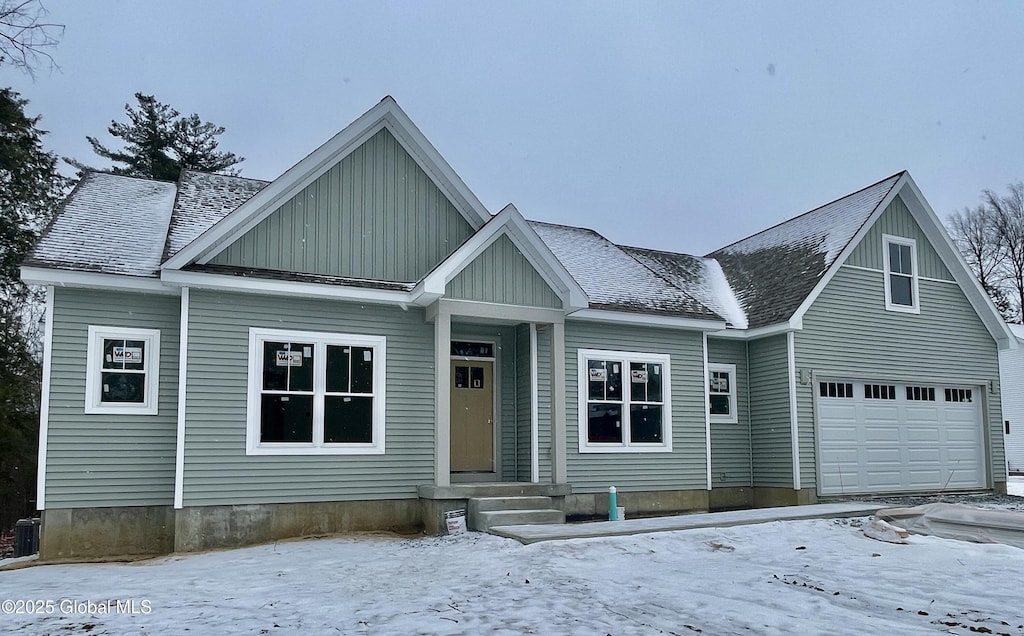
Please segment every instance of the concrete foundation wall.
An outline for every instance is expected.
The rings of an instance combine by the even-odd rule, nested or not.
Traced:
[[[753,507],[754,489],[750,487],[733,487],[729,488],[713,488],[709,493],[709,511],[718,511],[742,509],[747,509]]]
[[[403,532],[416,532],[422,529],[421,506],[419,499],[328,502],[282,504],[248,504],[242,505],[189,507],[176,511],[173,551],[186,552],[215,548],[242,546],[289,538],[357,531],[388,530]]]
[[[40,544],[40,560],[61,561],[65,560],[84,561],[120,557],[146,556],[170,553],[174,548],[175,518],[172,506],[124,507],[60,509],[47,509],[42,512]]]
[[[758,487],[753,489],[753,507],[759,508],[795,505],[805,505],[817,503],[817,495],[814,489],[803,489],[798,491],[791,488]]]
[[[617,505],[625,508],[627,519],[633,516],[653,516],[684,512],[708,511],[709,507],[709,490],[669,490],[663,491],[617,492]],[[609,499],[608,492],[600,493],[573,494],[565,496],[562,508],[568,519],[607,518],[609,511]]]

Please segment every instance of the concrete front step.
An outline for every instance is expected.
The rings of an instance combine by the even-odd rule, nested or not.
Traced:
[[[543,496],[502,496],[498,497],[480,497],[468,499],[468,514],[473,515],[484,511],[546,509],[557,509],[551,497]]]
[[[448,486],[437,486],[429,484],[419,486],[418,493],[421,498],[428,499],[466,499],[484,497],[539,496],[564,496],[571,493],[571,487],[567,484],[552,484],[517,482],[492,482],[490,483],[462,484],[452,484]]]
[[[513,525],[565,524],[565,516],[562,511],[553,509],[516,509],[514,510],[495,510],[481,511],[467,518],[469,529],[486,532],[494,527]]]

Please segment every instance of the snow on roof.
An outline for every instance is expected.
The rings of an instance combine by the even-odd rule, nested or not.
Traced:
[[[870,186],[720,249],[708,255],[719,263],[748,318],[749,328],[773,324],[789,319],[903,175],[899,173]]]
[[[1008,326],[1011,331],[1019,340],[1024,341],[1024,324],[1008,324]]]
[[[26,261],[25,265],[149,277],[155,276],[160,263],[176,190],[176,184],[101,173],[89,173],[84,176],[44,234]]]
[[[743,329],[747,327],[747,317],[734,294],[718,262],[713,259],[701,258],[689,255],[632,247],[622,248],[637,260],[723,318],[733,327]]]
[[[633,312],[642,311],[711,320],[722,320],[719,316],[681,289],[658,275],[624,250],[592,230],[532,221],[530,225],[588,295],[592,307]]]
[[[167,237],[164,260],[171,257],[269,184],[267,181],[192,171],[183,171],[178,184],[178,194]]]

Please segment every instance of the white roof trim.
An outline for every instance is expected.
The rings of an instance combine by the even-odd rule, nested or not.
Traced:
[[[270,295],[318,298],[333,300],[365,302],[376,304],[390,304],[405,305],[414,304],[414,295],[410,292],[346,286],[338,286],[298,281],[274,280],[199,272],[188,272],[176,270],[164,270],[161,274],[161,281],[172,286]]]
[[[116,290],[125,290],[149,293],[178,294],[178,290],[164,285],[157,279],[125,275],[73,270],[44,268],[28,266],[22,266],[20,270],[21,278],[27,284],[63,287],[77,287]]]
[[[430,295],[444,295],[448,283],[452,280],[501,236],[507,236],[546,282],[562,300],[564,309],[570,311],[585,308],[589,305],[585,292],[512,204],[508,204],[482,228],[465,242],[424,278],[417,286],[413,293],[424,293]]]
[[[569,315],[568,319],[625,324],[634,324],[646,326],[679,329],[709,331],[713,332],[725,329],[726,324],[724,320],[715,321],[659,315],[604,310],[598,309],[582,309]]]
[[[753,340],[800,330],[802,329],[802,324],[794,321],[763,326],[751,329],[741,329],[731,328],[721,331],[709,333],[709,336],[715,338],[723,338],[745,340]]]
[[[179,269],[193,262],[206,263],[218,253],[222,247],[228,245],[275,211],[278,207],[315,180],[383,128],[387,128],[466,219],[475,230],[481,228],[490,217],[485,207],[392,98],[388,96],[292,167],[181,250],[163,265],[163,269]]]

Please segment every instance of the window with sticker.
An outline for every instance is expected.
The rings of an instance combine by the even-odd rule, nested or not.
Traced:
[[[384,379],[386,338],[373,336],[289,331],[252,328],[250,334],[249,401],[247,447],[249,454],[363,454],[384,452]]]
[[[671,407],[669,373],[670,361],[667,355],[595,350],[579,350],[579,438],[580,452],[662,452],[671,450]]]
[[[89,326],[88,337],[85,412],[92,414],[133,414],[154,415],[158,414],[159,382],[159,330],[97,326]]]

